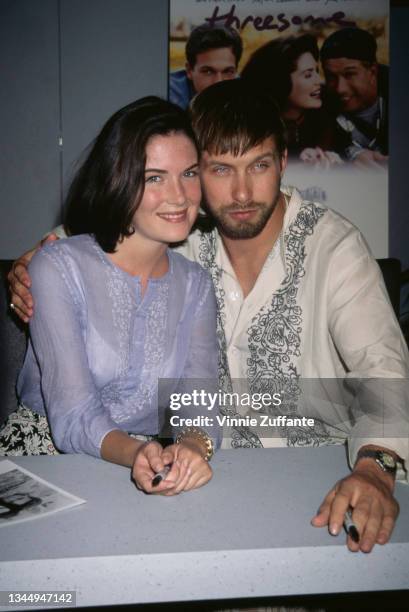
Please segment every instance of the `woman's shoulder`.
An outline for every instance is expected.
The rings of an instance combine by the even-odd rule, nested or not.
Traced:
[[[203,279],[211,278],[209,274],[201,265],[196,262],[189,259],[180,253],[173,250],[174,249],[169,249],[168,251],[173,267],[176,271],[193,275],[199,279]]]
[[[187,284],[189,291],[202,296],[207,295],[209,291],[213,291],[213,285],[211,277],[208,271],[204,269],[201,265],[196,262],[192,261],[179,253],[169,248],[169,255],[171,262],[174,277],[176,281],[176,285],[182,285]]]
[[[98,247],[93,237],[87,234],[80,235],[62,238],[46,244],[36,253],[36,256],[51,259],[69,258],[73,260],[81,260],[85,257],[91,257],[95,258]]]
[[[62,238],[44,245],[34,256],[30,264],[30,273],[54,268],[64,272],[78,273],[89,271],[93,267],[92,263],[98,259],[98,246],[92,236],[85,234],[66,238]]]
[[[196,311],[200,310],[205,303],[209,309],[211,302],[215,303],[214,289],[212,279],[208,271],[199,264],[170,249],[170,258],[172,270],[172,291],[180,297],[182,294],[187,302],[193,304]]]

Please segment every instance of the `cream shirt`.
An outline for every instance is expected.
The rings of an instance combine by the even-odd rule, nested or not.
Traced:
[[[249,387],[252,392],[270,389],[280,390],[290,381],[298,381],[304,399],[294,408],[295,394],[289,393],[290,410],[277,408],[275,414],[304,415],[316,418],[319,426],[313,431],[294,429],[281,435],[259,432],[259,440],[263,446],[302,445],[314,446],[348,440],[349,455],[352,466],[360,446],[371,443],[394,450],[407,462],[409,434],[408,351],[385,288],[381,272],[360,232],[345,218],[320,204],[303,201],[296,189],[282,188],[289,201],[280,235],[273,247],[251,292],[245,298],[218,233],[193,233],[178,251],[208,268],[214,280],[220,315],[219,341],[226,352],[231,379],[241,379],[233,382],[232,389]],[[226,431],[223,446],[252,446],[251,437],[230,436]],[[239,414],[248,414],[252,411],[238,407]]]

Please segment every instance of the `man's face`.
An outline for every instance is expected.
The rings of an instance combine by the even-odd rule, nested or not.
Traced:
[[[188,78],[192,81],[196,93],[199,93],[211,85],[221,81],[235,78],[237,70],[236,61],[235,57],[230,47],[222,47],[224,48],[213,49],[197,54],[194,68],[187,63],[186,68]]]
[[[228,238],[237,239],[253,238],[262,231],[270,219],[279,200],[281,177],[284,171],[286,163],[286,156],[281,158],[273,138],[268,138],[259,145],[251,149],[242,155],[236,156],[230,153],[222,154],[212,154],[204,150],[201,161],[201,174],[204,196],[209,210],[213,216],[221,233]]]
[[[329,90],[335,93],[344,112],[356,112],[364,110],[374,104],[377,98],[377,64],[366,64],[359,60],[344,58],[337,58],[335,59],[328,59],[323,62],[323,66],[326,80],[326,84]]]

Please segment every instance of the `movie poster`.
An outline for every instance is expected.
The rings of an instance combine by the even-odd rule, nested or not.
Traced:
[[[389,0],[170,0],[169,99],[186,108],[194,95],[216,81],[229,78],[245,78],[254,89],[261,88],[272,94],[287,127],[289,159],[283,182],[297,187],[305,198],[322,202],[346,216],[363,232],[375,257],[386,257],[388,253],[388,132]],[[214,30],[200,54],[202,37],[209,36],[209,29]]]

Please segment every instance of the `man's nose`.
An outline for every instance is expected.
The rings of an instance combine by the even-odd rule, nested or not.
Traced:
[[[234,179],[232,193],[233,201],[243,204],[250,202],[252,198],[251,177],[244,173],[238,173]]]
[[[221,71],[216,71],[218,72],[215,72],[212,80],[212,84],[214,84],[222,81],[226,79]]]
[[[345,78],[341,76],[337,78],[337,80],[335,89],[337,93],[341,95],[348,92],[348,84]]]

